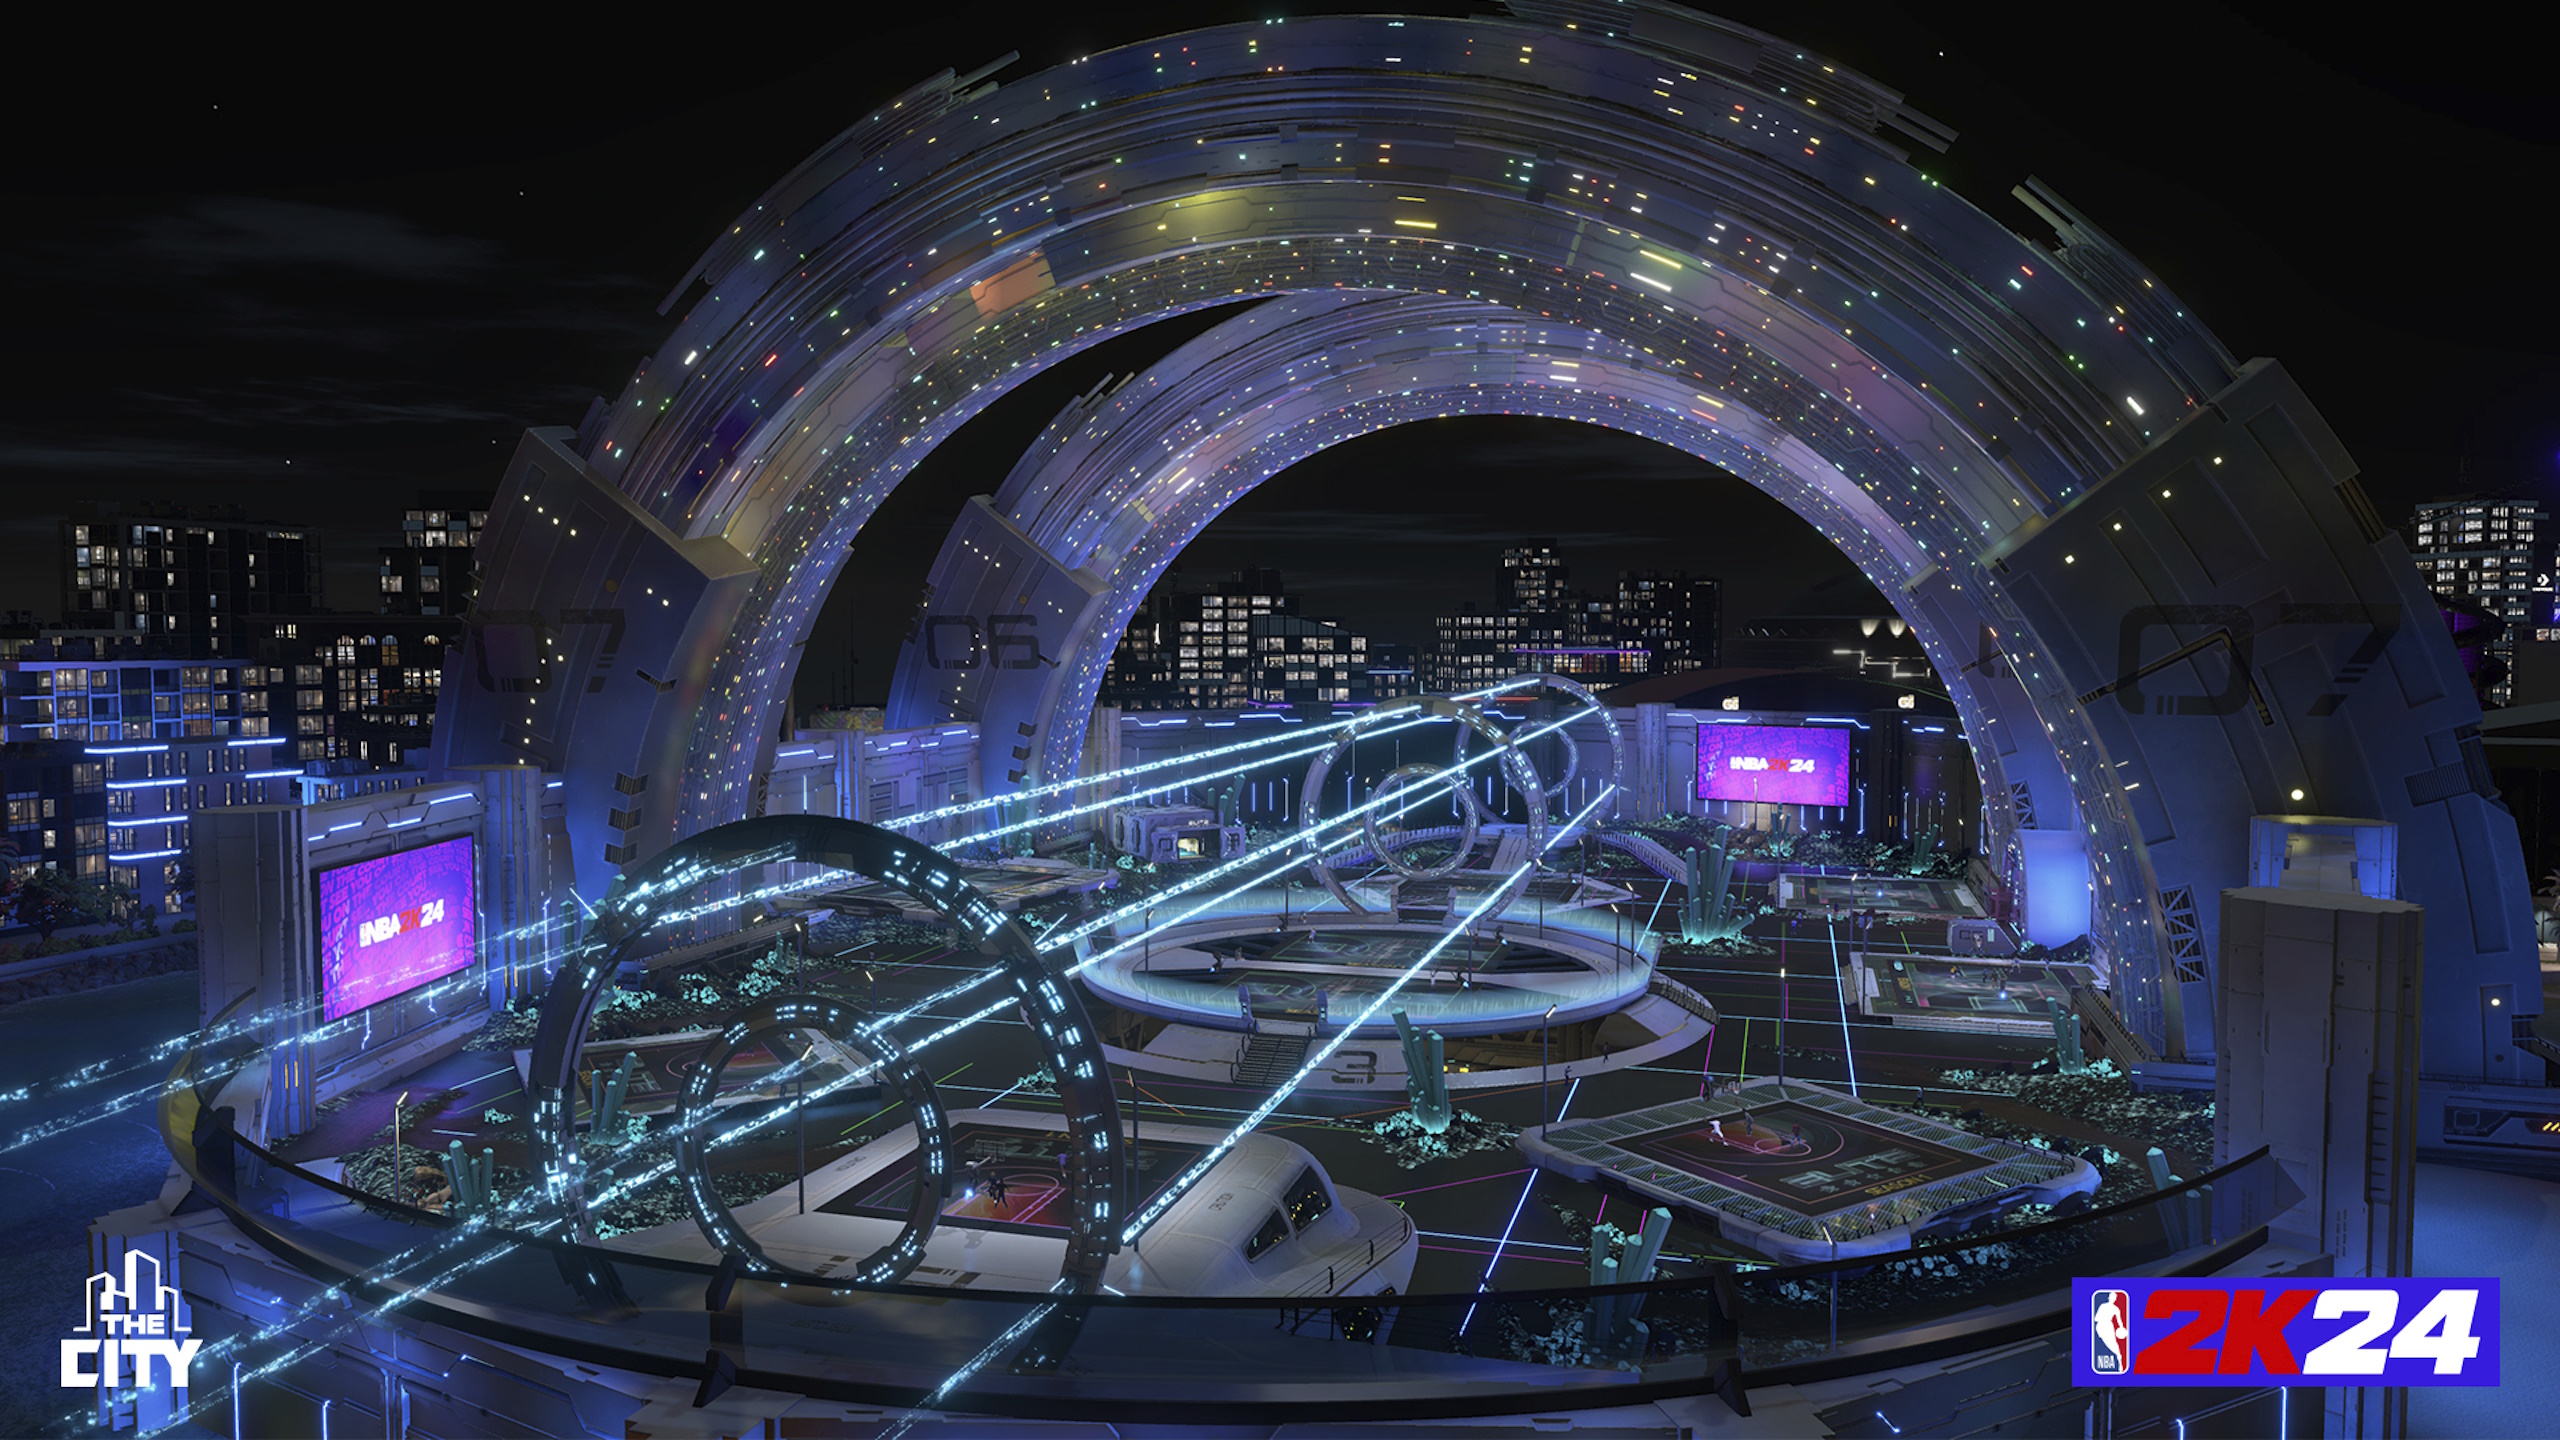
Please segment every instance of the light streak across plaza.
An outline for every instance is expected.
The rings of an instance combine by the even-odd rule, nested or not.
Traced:
[[[28,1084],[0,1094],[0,1108],[46,1095],[63,1094],[166,1063],[187,1047],[251,1035],[286,1018],[316,1011],[314,1003],[281,1005],[232,1017],[210,1031],[182,1033],[121,1058],[93,1062],[40,1088]],[[1273,734],[1203,752],[1149,762],[1120,771],[974,801],[900,819],[896,828],[913,830],[933,821],[988,811],[1035,796],[1102,784],[1207,758],[1261,750],[1409,711],[1413,707],[1395,707],[1299,732]],[[1320,742],[1167,781],[1061,811],[972,833],[966,843],[979,843],[1076,819],[1111,807],[1322,751]],[[0,1145],[0,1154],[116,1116],[158,1098],[162,1087],[153,1083],[25,1129]],[[680,923],[747,903],[840,883],[837,876],[781,882],[712,903],[658,913],[652,927]],[[428,1005],[478,994],[486,982],[481,975],[467,972],[432,984],[419,993]],[[566,918],[547,918],[485,938],[491,943],[528,938],[544,940],[571,927]],[[305,1044],[320,1043],[363,1027],[362,1015],[314,1025],[300,1036]],[[1392,734],[1432,720],[1423,718],[1381,728],[1375,734]],[[751,868],[758,862],[750,858],[720,868],[720,875]],[[1500,694],[1505,687],[1493,687],[1474,694]]]
[[[626,1176],[614,1176],[613,1167],[621,1160],[677,1141],[682,1132],[673,1126],[617,1147],[600,1178],[607,1182],[586,1202],[591,1206],[607,1203],[663,1180],[676,1171],[676,1161],[662,1158]],[[366,1318],[378,1318],[412,1298],[434,1292],[438,1287],[560,1227],[560,1218],[542,1217],[511,1241],[482,1252],[425,1281],[405,1286],[400,1294],[375,1306]],[[374,1277],[387,1280],[460,1247],[500,1222],[504,1216],[474,1216],[436,1240],[389,1258],[377,1265]],[[1230,896],[1305,864],[1305,856],[1291,853],[1279,866],[1253,877],[1159,925],[1155,925],[1069,970],[1069,974],[1116,954],[1162,930],[1169,929]],[[237,1348],[275,1338],[297,1324],[314,1319],[322,1309],[344,1297],[342,1288],[330,1287],[298,1310],[291,1311],[247,1336],[209,1346],[205,1358],[218,1359]],[[657,913],[652,924],[694,917],[834,879],[828,876],[782,882],[697,907],[678,907]],[[1389,813],[1400,816],[1438,797],[1430,787],[1417,785],[1388,790],[1350,813],[1330,819],[1322,829],[1340,828],[1370,809],[1396,802]],[[912,1056],[1016,1006],[1016,998],[1008,996],[940,1026],[908,1049]],[[638,893],[652,897],[712,878],[776,859],[762,854],[728,866],[685,870]],[[838,1078],[796,1095],[788,1104],[795,1110],[869,1078],[870,1067],[854,1067]],[[894,1020],[909,1019],[992,978],[991,970],[889,1017],[880,1017],[871,1024],[884,1027]],[[251,1379],[286,1368],[296,1360],[328,1348],[326,1335],[263,1363],[243,1376]],[[1273,854],[1302,851],[1311,838],[1300,833],[1220,868],[1220,874],[1229,873],[1247,859],[1269,859]],[[764,1113],[711,1139],[715,1147],[770,1124],[773,1116]],[[1416,966],[1426,965],[1477,917],[1475,912],[1438,942]],[[1226,1145],[1276,1110],[1276,1101],[1259,1106]],[[537,1188],[511,1202],[507,1215],[535,1207],[542,1192]],[[1603,794],[1554,834],[1556,839],[1564,835],[1608,798]],[[1357,829],[1347,829],[1320,850],[1320,854],[1349,844],[1361,837]],[[793,1061],[759,1084],[777,1084],[810,1062]],[[1514,745],[1581,717],[1579,713],[1514,738]],[[1056,949],[1072,945],[1082,934],[1055,937],[1045,948]],[[1460,769],[1501,755],[1504,750],[1498,749],[1464,762]],[[1186,883],[1186,888],[1198,888],[1219,876],[1209,873]],[[941,1394],[965,1380],[966,1370],[942,1386]],[[1280,1094],[1283,1099],[1303,1081],[1304,1071]],[[1414,972],[1409,970],[1386,995],[1390,998]],[[1024,1332],[1042,1316],[1034,1315],[1021,1324]],[[1324,1052],[1325,1057],[1341,1044],[1339,1036]],[[1476,908],[1479,913],[1490,905],[1493,895]],[[1533,868],[1539,857],[1533,857],[1521,869]],[[1421,722],[1407,721],[1389,730]]]
[[[1353,1020],[1339,1028],[1287,1081],[1247,1113],[1246,1117],[1156,1195],[1122,1232],[1123,1246],[1135,1245],[1144,1231],[1242,1139],[1256,1129],[1363,1026],[1372,1020],[1457,937],[1467,932],[1505,892],[1497,886],[1465,916],[1449,927],[1420,957],[1405,968]],[[1058,1308],[1055,1300],[1035,1308],[989,1346],[941,1382],[926,1400],[927,1408],[936,1405]],[[1607,800],[1614,786],[1579,811],[1557,835],[1565,834]],[[1514,876],[1536,868],[1544,852],[1521,863]],[[903,1434],[914,1419],[907,1417],[891,1435]]]
[[[1291,1078],[1251,1111],[1244,1120],[1142,1209],[1123,1232],[1123,1244],[1131,1243],[1235,1144],[1256,1128],[1363,1027],[1367,1025],[1455,939],[1469,931],[1491,909],[1504,892],[1497,886],[1371,999],[1355,1018],[1339,1026],[1325,1043],[1305,1059]],[[1550,845],[1601,806],[1614,792],[1613,786],[1588,804],[1549,840]],[[1513,879],[1536,868],[1543,858],[1543,851],[1522,862],[1512,873]]]

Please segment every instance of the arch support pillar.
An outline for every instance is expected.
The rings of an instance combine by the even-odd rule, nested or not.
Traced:
[[[449,650],[438,699],[434,748],[438,766],[529,765],[560,773],[578,894],[600,900],[618,873],[674,844],[692,729],[714,696],[718,652],[740,625],[758,567],[722,539],[680,537],[603,479],[571,448],[576,436],[567,429],[527,430],[500,483],[479,550],[480,589],[470,614],[459,618],[464,643]],[[768,737],[758,772],[771,768]],[[735,783],[697,775],[698,785]]]
[[[2539,976],[2520,841],[2479,754],[2477,703],[2402,541],[2372,510],[2343,446],[2280,364],[2257,359],[2195,414],[2053,517],[1988,556],[2036,644],[2009,657],[2056,727],[2051,748],[2076,793],[2103,810],[2074,826],[2122,827],[2133,843],[2092,855],[2092,903],[2101,922],[2118,906],[2154,906],[2158,956],[2117,956],[2117,998],[2128,1024],[2171,1058],[2212,1059],[2220,890],[2249,884],[2249,818],[2266,813],[2383,819],[2401,828],[2401,895],[2426,907],[2425,1069],[2489,1081],[2538,1082],[2539,1063],[2479,1019],[2479,986],[2503,983],[2538,992]]]

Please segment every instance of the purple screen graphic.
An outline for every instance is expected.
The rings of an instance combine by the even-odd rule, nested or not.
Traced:
[[[321,984],[325,1018],[336,1020],[468,967],[475,957],[473,840],[462,837],[322,872],[318,877]]]
[[[1769,803],[1845,806],[1849,800],[1850,736],[1845,730],[1817,727],[1702,725],[1700,731],[1698,794],[1701,799]]]

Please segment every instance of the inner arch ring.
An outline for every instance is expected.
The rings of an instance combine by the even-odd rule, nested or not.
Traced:
[[[1506,684],[1505,695],[1515,695],[1529,687],[1519,685],[1520,680],[1534,681],[1539,688],[1558,690],[1598,715],[1611,750],[1610,788],[1617,796],[1626,794],[1627,750],[1622,730],[1613,711],[1588,687],[1566,676],[1543,672],[1524,673]],[[1570,805],[1569,788],[1581,770],[1580,747],[1566,730],[1558,730],[1566,756],[1565,772],[1548,783],[1546,792]],[[1455,739],[1455,759],[1464,761],[1469,732],[1461,728]]]
[[[938,1222],[950,1167],[948,1125],[931,1079],[884,1030],[862,1024],[862,1013],[842,1002],[813,994],[771,995],[742,1010],[708,1042],[680,1097],[678,1116],[678,1172],[698,1228],[717,1249],[738,1259],[748,1275],[822,1286],[877,1286],[897,1283],[914,1271]],[[736,1053],[761,1037],[784,1031],[814,1031],[864,1052],[885,1100],[892,1092],[912,1106],[918,1142],[915,1184],[900,1234],[842,1273],[824,1276],[773,1262],[718,1194],[708,1171],[718,1079]]]
[[[1435,779],[1457,801],[1461,815],[1454,851],[1446,861],[1430,866],[1415,865],[1396,856],[1381,830],[1381,809],[1369,809],[1362,814],[1363,834],[1377,860],[1407,879],[1440,879],[1456,873],[1463,865],[1480,834],[1485,812],[1460,773],[1449,767],[1418,763],[1401,766],[1382,777],[1370,792],[1372,802],[1417,787]],[[1462,726],[1457,733],[1462,736],[1469,732]]]
[[[1479,706],[1449,697],[1425,696],[1362,716],[1311,762],[1301,789],[1299,826],[1310,852],[1307,868],[1340,905],[1355,916],[1375,914],[1357,901],[1328,864],[1315,834],[1320,825],[1323,790],[1332,770],[1368,732],[1391,720],[1409,720],[1417,710],[1425,715],[1454,721],[1464,730],[1475,730],[1496,747],[1497,763],[1527,802],[1529,838],[1532,855],[1544,854],[1547,830],[1545,794],[1537,773],[1512,739],[1484,717]],[[1515,900],[1535,870],[1533,866],[1509,880],[1485,914],[1498,916]],[[1467,781],[1453,763],[1450,783],[1462,787]]]

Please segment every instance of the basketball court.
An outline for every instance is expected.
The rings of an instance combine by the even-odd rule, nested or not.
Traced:
[[[1931,1118],[1881,1109],[1828,1086],[1761,1078],[1703,1098],[1561,1124],[1519,1136],[1518,1146],[1539,1167],[1691,1212],[1728,1240],[1787,1263],[1911,1249],[1920,1236],[1954,1229],[2022,1203],[2058,1204],[2095,1191],[2100,1178],[2087,1161],[1975,1134]]]

